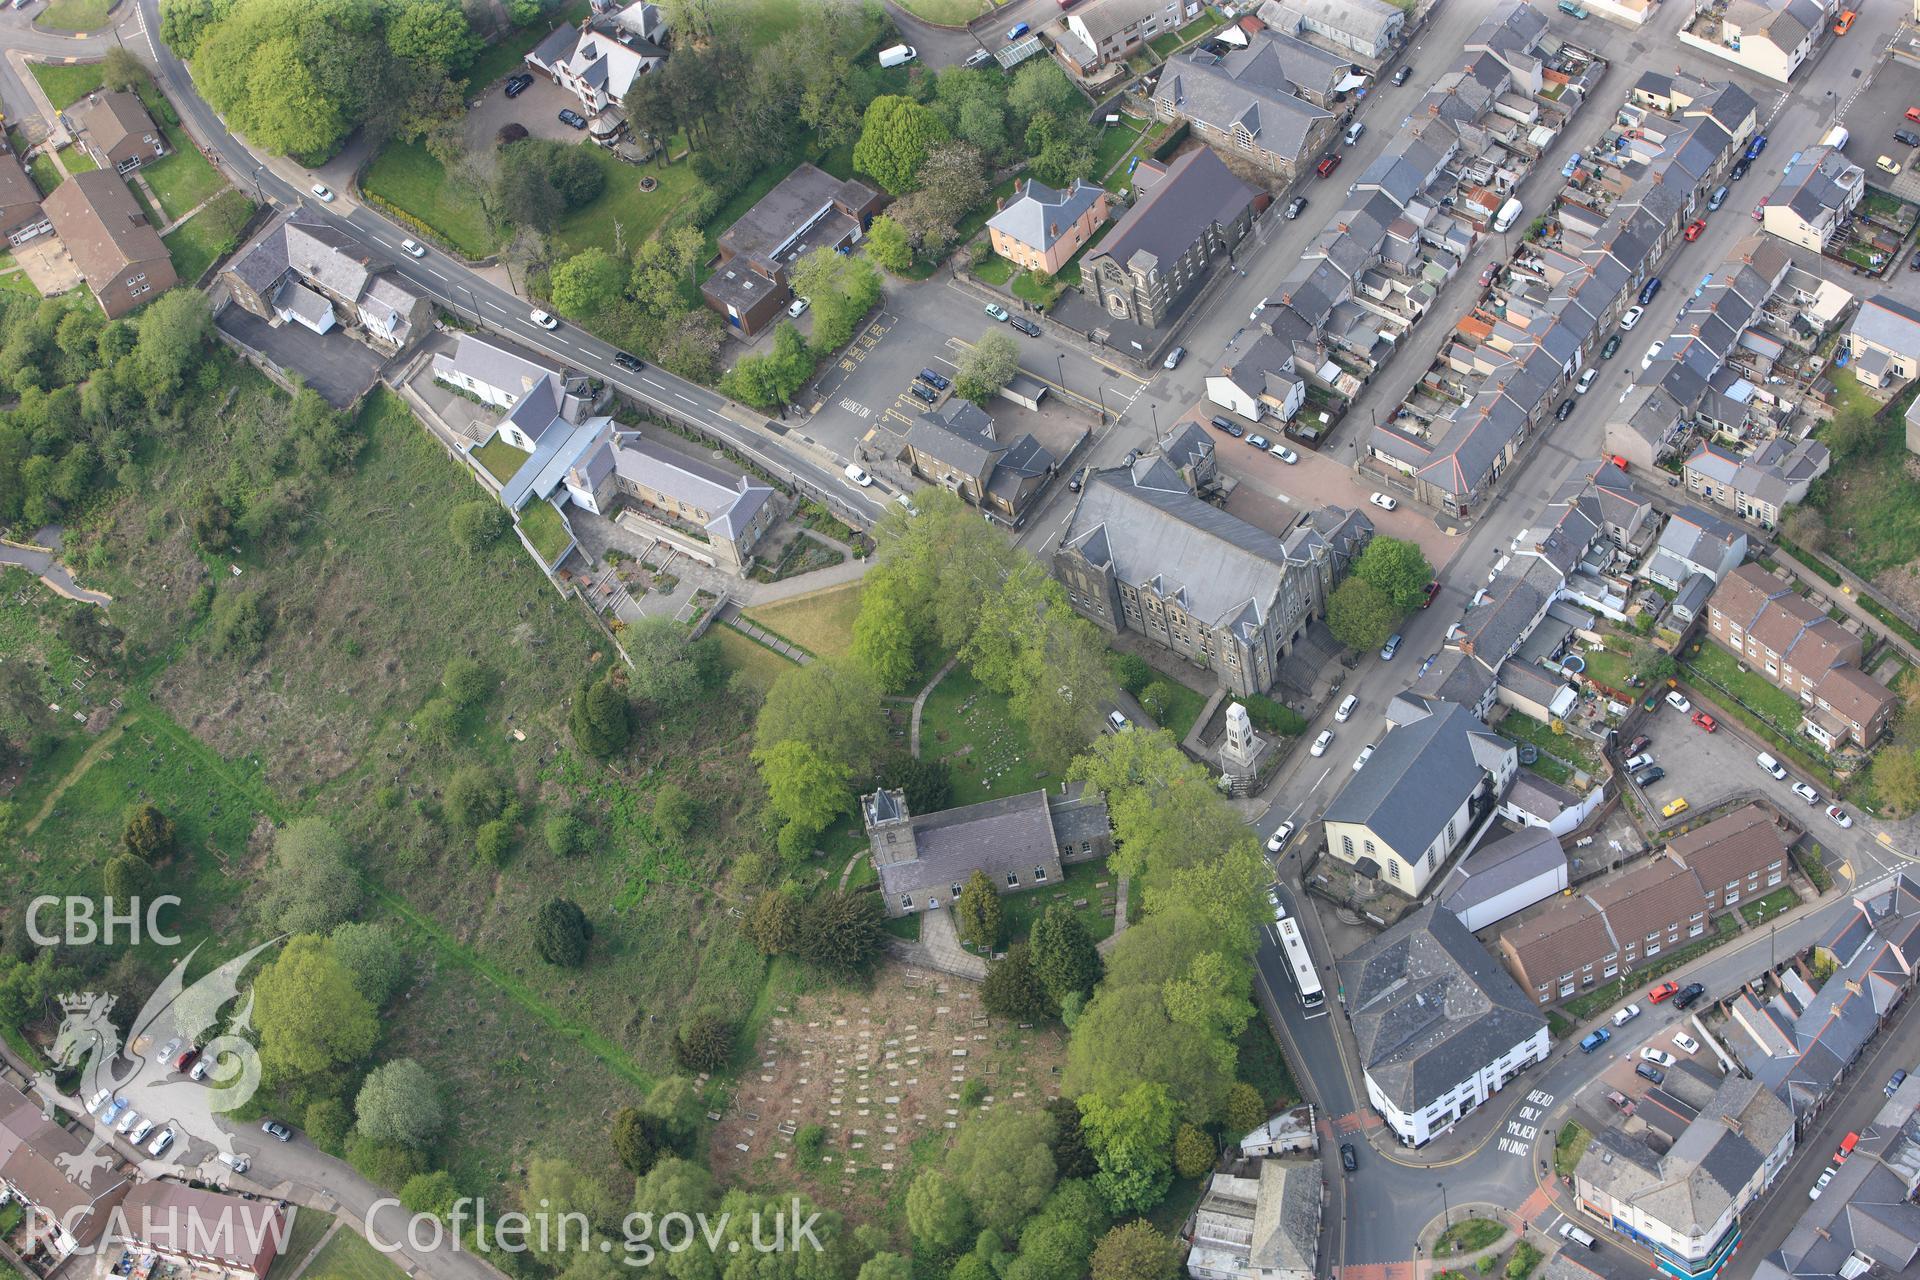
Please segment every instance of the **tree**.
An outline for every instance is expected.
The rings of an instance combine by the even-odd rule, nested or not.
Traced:
[[[802,957],[839,976],[848,977],[867,972],[886,949],[887,938],[877,894],[842,891],[821,895],[806,914],[800,931],[799,950]]]
[[[985,405],[1019,373],[1019,349],[1017,343],[1006,334],[995,331],[983,334],[977,343],[962,355],[955,377],[955,394],[980,405]]]
[[[624,694],[614,683],[610,671],[599,679],[583,682],[576,692],[569,714],[569,728],[577,747],[591,755],[604,758],[625,752],[631,737],[630,707]]]
[[[1143,1083],[1158,1084],[1180,1101],[1183,1117],[1195,1123],[1206,1124],[1218,1116],[1232,1078],[1231,1063],[1223,1063],[1218,1047],[1173,1020],[1167,1012],[1159,985],[1119,985],[1111,974],[1075,1025],[1069,1044],[1062,1091],[1077,1098],[1093,1092],[1117,1099]],[[1116,947],[1114,961],[1119,961],[1122,948]]]
[[[684,790],[673,783],[665,783],[656,792],[653,808],[654,823],[665,833],[676,838],[683,838],[688,834],[699,814],[699,804]]]
[[[382,923],[349,922],[335,927],[330,936],[335,957],[348,972],[358,990],[377,1008],[383,1007],[408,984],[414,974],[411,962],[390,928]]]
[[[885,724],[874,711],[882,697],[872,677],[855,663],[826,659],[784,672],[772,685],[755,722],[756,754],[790,739],[809,744],[825,759],[850,770],[864,771],[888,749]]]
[[[437,1170],[415,1175],[402,1184],[399,1194],[402,1205],[411,1213],[446,1219],[451,1215],[460,1197],[459,1188],[451,1173],[445,1170]]]
[[[278,957],[253,981],[254,1024],[260,1035],[262,1068],[271,1079],[284,1080],[317,1075],[358,1062],[372,1050],[379,1032],[376,1010],[356,986],[326,940],[310,933],[292,937]]]
[[[1001,901],[992,880],[981,869],[975,869],[964,884],[955,906],[956,927],[963,942],[990,950],[998,944],[1003,914]]]
[[[1799,505],[1791,508],[1784,517],[1782,524],[1782,534],[1793,543],[1811,553],[1817,553],[1824,550],[1827,542],[1828,530],[1825,519],[1819,510],[1809,506]]]
[[[870,586],[862,594],[862,603],[852,628],[853,659],[867,669],[882,689],[889,693],[904,692],[919,673],[916,621],[895,609],[867,600],[874,587]]]
[[[334,1097],[323,1097],[310,1102],[303,1113],[304,1127],[308,1138],[320,1149],[336,1156],[342,1154],[353,1125],[353,1114],[345,1101]]]
[[[1021,1229],[1018,1255],[1005,1266],[1006,1280],[1081,1280],[1085,1275],[1093,1248],[1108,1225],[1108,1213],[1099,1193],[1085,1180],[1060,1180],[1040,1209]]]
[[[262,606],[257,591],[223,590],[217,593],[209,613],[207,628],[208,645],[214,654],[247,662],[258,655],[270,630],[270,619]]]
[[[753,406],[763,408],[790,403],[812,374],[813,364],[805,339],[790,321],[782,321],[775,333],[771,350],[766,353],[742,357],[721,380],[720,389],[725,395]]]
[[[805,254],[791,269],[790,278],[795,293],[810,300],[814,312],[811,352],[822,357],[844,346],[851,339],[858,321],[880,301],[882,286],[879,271],[865,255],[841,255],[822,247]]]
[[[1888,746],[1881,751],[1873,766],[1873,781],[1883,803],[1893,811],[1902,814],[1910,814],[1920,807],[1920,752],[1908,747]]]
[[[991,962],[981,989],[982,1004],[989,1014],[1021,1021],[1035,1021],[1057,1015],[1057,1005],[1034,972],[1028,944],[1017,941],[1001,959]]]
[[[1400,616],[1386,595],[1372,584],[1358,577],[1350,577],[1333,592],[1328,605],[1328,626],[1336,638],[1349,649],[1364,651],[1379,648],[1390,635]]]
[[[723,1068],[731,1058],[733,1050],[733,1028],[722,1018],[712,1011],[703,1011],[695,1014],[682,1023],[676,1035],[674,1050],[676,1060],[684,1069],[701,1072],[712,1072]]]
[[[632,692],[661,715],[673,715],[698,705],[714,681],[717,664],[716,652],[710,640],[688,641],[687,627],[666,617],[650,616],[626,628],[621,640],[633,665],[629,678]]]
[[[1091,1280],[1174,1280],[1178,1273],[1180,1254],[1179,1242],[1168,1237],[1142,1218],[1113,1228],[1096,1245],[1091,1258]]]
[[[1672,677],[1678,668],[1673,656],[1649,644],[1642,645],[1633,666],[1633,674],[1649,685],[1657,685]]]
[[[569,811],[561,810],[550,814],[545,821],[543,833],[548,847],[556,856],[565,858],[584,851],[587,842],[588,830],[578,817]]]
[[[909,1259],[896,1253],[883,1251],[874,1254],[862,1264],[855,1280],[911,1280],[913,1269]]]
[[[491,673],[477,662],[463,656],[456,656],[448,661],[443,670],[441,686],[453,706],[464,708],[480,702],[493,690],[495,681]]]
[[[603,1182],[564,1159],[538,1156],[529,1161],[522,1201],[527,1210],[546,1213],[546,1223],[563,1223],[570,1214],[578,1214],[595,1227],[606,1231],[617,1226],[623,1210],[621,1202]],[[577,1232],[557,1229],[527,1232],[530,1253],[554,1267],[569,1260]]]
[[[364,887],[351,861],[349,846],[327,822],[316,817],[295,819],[276,834],[259,905],[260,916],[272,927],[287,933],[328,933],[351,917],[364,899]]]
[[[447,783],[443,799],[443,812],[447,820],[455,829],[470,832],[501,817],[511,798],[508,786],[499,772],[485,765],[471,764],[458,769]]]
[[[595,246],[578,253],[555,268],[550,277],[551,298],[554,305],[562,314],[579,319],[590,319],[607,311],[620,299],[627,283],[627,268],[604,249]]]
[[[1380,535],[1371,540],[1354,565],[1353,575],[1377,588],[1402,615],[1418,608],[1425,602],[1425,588],[1433,578],[1433,569],[1417,544],[1407,540]]]
[[[905,1204],[907,1227],[915,1242],[922,1249],[938,1254],[956,1251],[968,1238],[971,1216],[966,1197],[952,1179],[939,1170],[930,1168],[922,1172],[909,1188]]]
[[[1101,975],[1102,963],[1095,944],[1083,921],[1067,904],[1057,902],[1049,905],[1045,913],[1033,926],[1029,939],[1034,973],[1056,1003],[1063,1002],[1071,995],[1089,996]]]
[[[1258,1089],[1246,1081],[1236,1081],[1227,1092],[1223,1122],[1229,1139],[1237,1138],[1260,1126],[1267,1119],[1267,1109]]]
[[[1079,1097],[1083,1127],[1101,1170],[1093,1181],[1114,1213],[1144,1212],[1158,1203],[1171,1183],[1173,1138],[1179,1109],[1162,1084],[1140,1083],[1117,1097],[1096,1092]]]
[[[355,1109],[360,1134],[377,1142],[420,1149],[430,1146],[445,1125],[446,1114],[435,1083],[424,1068],[408,1057],[382,1064],[369,1073],[356,1098]]]
[[[906,233],[897,221],[885,215],[880,215],[874,219],[870,227],[866,244],[866,253],[879,266],[891,272],[902,272],[912,265],[913,253]]]
[[[122,837],[123,850],[149,863],[167,860],[175,850],[176,833],[173,821],[151,803],[143,803],[130,810]]]
[[[943,761],[901,753],[891,757],[882,767],[877,784],[884,789],[904,791],[909,811],[921,814],[937,813],[952,807],[953,789],[951,768]]]
[[[706,1110],[706,1105],[698,1089],[689,1077],[676,1075],[660,1080],[648,1094],[642,1106],[644,1112],[659,1122],[662,1143],[665,1148],[687,1149],[697,1133],[700,1121]]]
[[[1882,434],[1875,411],[1870,408],[1848,403],[1838,411],[1822,435],[1838,463],[1853,460],[1877,450],[1881,442]]]
[[[510,519],[504,508],[492,499],[480,498],[455,506],[448,518],[449,535],[460,549],[471,555],[478,555],[498,539],[510,525]],[[225,533],[215,534],[218,543],[225,544]]]
[[[463,67],[476,50],[477,40],[456,0],[413,0],[408,5],[394,7],[389,13],[386,32],[388,46],[396,56],[422,66],[447,71]]]
[[[1204,1175],[1213,1165],[1216,1154],[1215,1146],[1204,1131],[1190,1124],[1183,1124],[1179,1126],[1174,1138],[1173,1157],[1175,1171],[1183,1178],[1196,1179]]]
[[[549,964],[569,968],[578,968],[584,963],[593,931],[590,922],[577,904],[565,898],[555,897],[548,900],[537,910],[533,923],[533,937],[536,950]]]
[[[990,1230],[1005,1232],[1013,1230],[1043,1202],[1055,1183],[1055,1168],[1049,1144],[1054,1124],[1044,1112],[997,1108],[974,1116],[961,1127],[946,1166],[948,1174],[967,1197],[977,1221]]]
[[[151,77],[145,66],[123,45],[116,43],[107,49],[101,64],[102,85],[109,90],[133,90],[150,84]]]
[[[762,892],[749,909],[744,924],[744,931],[756,950],[765,955],[785,954],[794,950],[798,944],[802,927],[801,907],[789,893],[779,889],[769,889]]]
[[[897,95],[881,95],[868,105],[852,158],[856,169],[874,178],[889,193],[898,196],[910,188],[929,148],[947,137],[947,131],[931,110],[910,98]]]
[[[170,405],[184,386],[188,374],[198,365],[213,331],[211,315],[205,297],[192,289],[170,290],[148,305],[137,321],[137,335],[133,355],[149,402],[159,406]]]
[[[131,853],[123,852],[111,858],[103,869],[103,886],[106,897],[124,911],[152,892],[155,884],[155,877],[151,864]]]
[[[1042,111],[1059,116],[1070,115],[1077,107],[1084,111],[1083,100],[1063,71],[1051,62],[1034,61],[1026,64],[1015,75],[1007,93],[1007,105],[1023,123]]]
[[[615,1114],[610,1132],[611,1141],[616,1157],[625,1168],[636,1175],[645,1175],[665,1152],[667,1145],[664,1127],[658,1118],[629,1105],[621,1108]]]
[[[755,754],[773,809],[809,839],[827,828],[848,804],[851,771],[806,742],[788,739]]]

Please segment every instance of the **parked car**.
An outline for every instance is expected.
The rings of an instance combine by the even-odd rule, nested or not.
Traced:
[[[1339,166],[1342,157],[1340,153],[1334,153],[1322,159],[1316,166],[1316,174],[1323,179],[1327,177]]]
[[[1690,1055],[1697,1053],[1700,1047],[1700,1042],[1683,1032],[1676,1032],[1673,1037],[1674,1044],[1683,1051]]]
[[[1657,1086],[1664,1082],[1664,1072],[1650,1063],[1642,1061],[1635,1063],[1634,1072]]]
[[[414,240],[405,238],[402,242],[402,249],[408,254],[416,259],[424,257],[426,253],[426,248]]]
[[[1412,74],[1414,69],[1411,65],[1403,65],[1393,74],[1392,83],[1397,87],[1405,84]]]
[[[1791,784],[1791,790],[1810,805],[1818,806],[1821,802],[1821,798],[1818,792],[1805,782],[1796,781]]]
[[[1284,214],[1285,220],[1296,220],[1308,206],[1309,202],[1305,196],[1295,196],[1287,205]]]
[[[1442,587],[1438,580],[1431,580],[1423,589],[1423,598],[1420,608],[1424,609],[1430,607],[1438,595]]]
[[[322,201],[329,203],[333,202],[335,198],[334,193],[326,185],[316,182],[310,188],[312,194]]]
[[[1330,730],[1323,730],[1314,741],[1310,748],[1310,756],[1319,757],[1324,755],[1333,740],[1335,734]]]
[[[1653,1063],[1662,1067],[1670,1067],[1675,1065],[1676,1060],[1672,1055],[1651,1046],[1643,1046],[1639,1051],[1639,1056],[1642,1060]]]
[[[1256,433],[1246,437],[1246,443],[1255,448],[1264,451],[1269,447],[1271,442],[1263,435]]]
[[[124,1135],[129,1134],[141,1121],[140,1115],[136,1110],[129,1108],[115,1126],[115,1132]]]
[[[1907,1070],[1902,1069],[1894,1071],[1883,1091],[1886,1097],[1891,1097],[1905,1081],[1908,1075]]]
[[[162,1129],[147,1148],[148,1154],[154,1157],[160,1156],[174,1142],[175,1133],[171,1126]]]
[[[1717,728],[1717,723],[1710,714],[1704,711],[1695,711],[1691,718],[1693,723],[1709,733],[1715,732]]]
[[[1859,1141],[1859,1133],[1850,1130],[1845,1136],[1837,1148],[1832,1160],[1835,1166],[1843,1165],[1852,1154]]]
[[[262,1131],[282,1142],[289,1142],[293,1135],[292,1130],[285,1124],[271,1118],[263,1119]]]
[[[1626,752],[1629,756],[1641,754],[1650,746],[1651,738],[1644,733],[1635,737],[1626,748]]]
[[[1389,661],[1393,659],[1402,641],[1401,633],[1395,633],[1388,638],[1380,651],[1380,656],[1383,661]]]
[[[1348,720],[1357,705],[1357,695],[1347,695],[1339,705],[1334,716],[1336,722],[1344,722]]]
[[[1837,1171],[1829,1165],[1821,1174],[1814,1185],[1810,1188],[1808,1195],[1810,1200],[1817,1200],[1832,1181]]]
[[[1692,242],[1698,239],[1699,235],[1704,231],[1706,224],[1705,219],[1696,219],[1686,227],[1683,238],[1688,242]]]
[[[542,328],[550,331],[558,328],[558,322],[555,317],[541,309],[534,309],[528,314],[531,322]]]
[[[1631,1115],[1635,1109],[1635,1103],[1617,1090],[1608,1090],[1605,1095],[1606,1101],[1623,1115]]]
[[[1883,154],[1876,157],[1875,163],[1877,168],[1890,175],[1898,175],[1902,170],[1902,164]]]
[[[1642,371],[1647,370],[1664,353],[1664,340],[1656,340],[1644,354],[1641,363]]]
[[[189,1072],[190,1079],[197,1082],[203,1080],[210,1074],[215,1063],[215,1058],[203,1055],[195,1061]]]
[[[996,303],[989,303],[984,306],[984,313],[996,321],[1005,322],[1009,319],[1009,314],[1005,308]]]
[[[1789,781],[1789,775],[1779,761],[1766,752],[1760,752],[1755,757],[1756,763],[1760,768],[1778,781]]]
[[[533,83],[533,75],[522,73],[509,77],[504,86],[504,95],[510,99],[515,98]]]
[[[1849,829],[1853,825],[1853,821],[1848,813],[1838,805],[1830,805],[1825,810],[1826,814],[1835,824],[1843,829]]]
[[[1352,1143],[1342,1143],[1341,1148],[1341,1158],[1343,1169],[1350,1173],[1357,1170],[1357,1156],[1355,1148]]]
[[[1621,316],[1620,327],[1622,331],[1631,331],[1639,322],[1645,312],[1645,308],[1641,306],[1632,306]]]
[[[1638,301],[1641,306],[1647,306],[1659,292],[1663,284],[1663,278],[1655,275],[1644,284],[1638,297]]]
[[[1370,493],[1369,500],[1371,504],[1384,510],[1391,511],[1397,509],[1397,500],[1390,496],[1379,492]]]
[[[1176,369],[1186,354],[1186,348],[1182,345],[1177,345],[1168,353],[1163,362],[1163,369],[1168,370]]]
[[[1738,181],[1744,178],[1749,170],[1751,162],[1744,157],[1734,163],[1729,173],[1730,180]]]
[[[1609,1041],[1612,1033],[1605,1026],[1594,1030],[1580,1041],[1580,1047],[1582,1051],[1589,1054],[1597,1050]]]
[[[806,312],[810,306],[810,301],[807,297],[796,296],[787,307],[787,315],[791,318],[797,318]]]
[[[1357,756],[1352,766],[1352,771],[1356,772],[1360,771],[1371,757],[1375,749],[1373,743],[1363,747]]]
[[[1643,1009],[1636,1003],[1630,1003],[1615,1012],[1612,1019],[1613,1025],[1617,1027],[1622,1026],[1633,1019],[1641,1015]]]
[[[125,1135],[129,1142],[137,1147],[146,1140],[147,1136],[153,1131],[156,1122],[150,1118],[143,1118]]]
[[[642,361],[628,352],[615,350],[612,357],[614,363],[620,368],[629,372],[639,372],[645,367]]]
[[[1592,383],[1597,379],[1598,368],[1590,367],[1581,374],[1576,384],[1576,395],[1584,395],[1590,390]]]
[[[1293,835],[1296,828],[1294,823],[1290,821],[1281,824],[1269,838],[1266,843],[1267,852],[1278,853],[1282,851]]]
[[[1134,731],[1134,726],[1130,719],[1122,712],[1118,710],[1111,710],[1107,715],[1108,726],[1111,731],[1117,733],[1128,733]]]
[[[1849,8],[1842,11],[1834,23],[1832,29],[1835,36],[1842,36],[1846,35],[1857,18],[1857,10]]]
[[[1682,714],[1689,714],[1692,710],[1691,702],[1676,690],[1670,690],[1665,696],[1666,704]]]
[[[1600,357],[1604,360],[1610,360],[1617,352],[1621,344],[1621,339],[1618,333],[1610,336],[1603,345]]]
[[[1650,1002],[1656,1004],[1662,1003],[1676,994],[1679,989],[1678,983],[1673,981],[1666,981],[1648,990],[1647,996]]]
[[[1758,134],[1750,143],[1743,158],[1749,162],[1757,160],[1767,147],[1769,140],[1767,134]]]
[[[1683,797],[1677,797],[1662,807],[1663,817],[1672,818],[1689,809],[1689,802]]]
[[[564,108],[557,113],[559,119],[570,127],[579,130],[584,130],[587,126],[587,120],[578,113],[569,108]]]
[[[934,389],[916,381],[909,386],[909,392],[917,399],[930,406],[935,405],[939,398],[939,393]]]
[[[1683,987],[1674,998],[1675,1008],[1683,1010],[1689,1008],[1705,994],[1705,987],[1700,982],[1692,982]]]
[[[1629,758],[1624,763],[1624,767],[1627,772],[1631,773],[1648,766],[1654,762],[1653,755],[1646,753],[1642,753]]]
[[[1575,398],[1569,397],[1562,401],[1555,411],[1555,422],[1564,422],[1571,414],[1575,406]]]
[[[950,379],[930,368],[924,368],[916,375],[919,380],[930,385],[941,392],[946,390],[951,386]]]
[[[1492,263],[1483,269],[1478,282],[1481,288],[1489,286],[1495,278],[1499,269],[1499,264]]]
[[[1905,118],[1910,121],[1920,123],[1920,107],[1911,107],[1905,110]]]
[[[1893,135],[1895,140],[1908,147],[1920,147],[1920,136],[1903,128],[1895,130]]]
[[[1008,42],[1016,41],[1030,33],[1031,28],[1028,22],[1021,22],[1009,27],[1006,38]]]
[[[1663,767],[1656,765],[1651,765],[1632,775],[1634,782],[1639,786],[1644,788],[1664,779],[1666,775]]]
[[[1031,320],[1023,316],[1016,316],[1011,318],[1009,322],[1011,327],[1018,332],[1029,337],[1039,337],[1043,334],[1041,328]]]
[[[165,1044],[155,1055],[155,1061],[163,1065],[167,1064],[181,1049],[183,1042],[181,1038],[176,1036],[168,1040]]]
[[[1728,186],[1722,185],[1715,189],[1709,198],[1707,206],[1710,211],[1718,210],[1724,202],[1728,194]]]
[[[1270,455],[1289,465],[1297,464],[1299,460],[1297,453],[1281,443],[1275,443],[1266,450]]]

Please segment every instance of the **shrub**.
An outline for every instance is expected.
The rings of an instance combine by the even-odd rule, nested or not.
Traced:
[[[970,1078],[964,1082],[959,1093],[959,1099],[961,1106],[969,1109],[979,1106],[986,1096],[986,1087],[983,1081],[977,1078]]]
[[[558,857],[570,857],[585,850],[587,832],[585,826],[575,814],[562,810],[551,814],[547,817],[544,828],[544,836],[549,849]]]
[[[684,1069],[706,1072],[717,1071],[726,1065],[733,1053],[733,1031],[730,1025],[716,1013],[704,1011],[694,1015],[680,1026],[674,1045],[675,1058]]]
[[[336,1156],[342,1154],[352,1126],[352,1114],[345,1102],[336,1098],[323,1098],[310,1103],[304,1111],[304,1131],[317,1148]]]
[[[825,1140],[825,1132],[823,1126],[816,1124],[810,1124],[801,1128],[796,1132],[794,1140],[796,1151],[802,1161],[810,1165],[818,1163]]]
[[[544,959],[555,966],[576,968],[584,963],[592,933],[592,926],[579,906],[570,900],[557,897],[550,899],[539,908],[533,922],[535,948]]]
[[[1259,695],[1252,695],[1241,700],[1253,725],[1262,731],[1292,737],[1303,733],[1307,727],[1307,722],[1298,712],[1270,698]]]

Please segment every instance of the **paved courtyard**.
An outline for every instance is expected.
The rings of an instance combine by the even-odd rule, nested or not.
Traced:
[[[57,235],[48,232],[13,249],[14,260],[43,297],[52,297],[82,286],[82,277],[67,248]]]
[[[216,318],[217,327],[263,354],[282,369],[299,375],[335,408],[346,408],[373,386],[389,359],[337,329],[320,335],[296,324],[272,325],[231,303]]]

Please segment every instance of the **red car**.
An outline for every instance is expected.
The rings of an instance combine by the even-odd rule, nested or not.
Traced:
[[[1441,589],[1441,584],[1435,580],[1429,582],[1424,589],[1424,596],[1421,608],[1427,608],[1432,604]]]
[[[1673,981],[1667,981],[1649,990],[1647,997],[1653,1003],[1658,1004],[1674,996],[1679,990],[1678,984]]]
[[[1704,219],[1696,219],[1685,229],[1684,236],[1685,240],[1689,242],[1695,241],[1707,225]]]
[[[1696,711],[1691,717],[1693,722],[1707,732],[1711,733],[1716,731],[1717,725],[1711,715],[1703,711]]]
[[[1326,178],[1339,166],[1342,158],[1341,154],[1336,153],[1326,157],[1317,164],[1316,171],[1319,177]]]
[[[1920,123],[1920,108],[1908,108],[1905,113],[1905,116],[1908,120]]]

